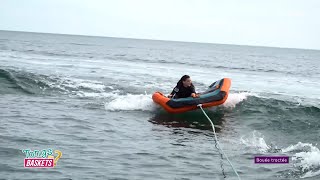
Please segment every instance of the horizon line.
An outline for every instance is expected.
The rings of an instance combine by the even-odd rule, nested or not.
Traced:
[[[265,48],[274,48],[285,49],[300,50],[319,51],[320,51],[320,49],[316,49],[300,48],[289,47],[273,46],[254,45],[238,44],[230,44],[218,43],[206,42],[188,41],[171,40],[159,39],[138,38],[128,37],[124,37],[106,36],[97,35],[79,34],[71,34],[63,33],[45,32],[28,31],[18,30],[6,30],[0,29],[0,31],[1,31],[24,33],[44,34],[59,35],[78,36],[94,37],[111,38],[126,39],[139,40],[158,41],[175,42],[184,43],[188,43],[207,44],[221,45],[240,46],[254,47]]]

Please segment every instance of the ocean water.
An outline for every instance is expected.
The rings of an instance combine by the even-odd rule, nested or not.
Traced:
[[[220,143],[243,180],[262,179],[320,179],[320,173],[320,80],[320,51],[295,49],[208,44],[143,40],[63,35],[0,31],[0,179],[153,179],[160,180],[175,179],[179,180],[236,179],[236,176],[225,159],[216,148],[210,124],[200,110],[176,115],[168,114],[152,102],[152,93],[158,90],[168,94],[182,75],[187,74],[191,76],[197,91],[201,92],[214,81],[227,77],[232,79],[231,91],[227,100],[223,105],[204,110],[217,126],[217,135]],[[49,148],[62,151],[62,155],[54,169],[32,169],[23,167],[23,149],[40,150]],[[258,155],[289,156],[291,161],[287,164],[254,164],[254,157]]]

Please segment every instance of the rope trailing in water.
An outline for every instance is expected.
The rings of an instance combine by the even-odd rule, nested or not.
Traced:
[[[199,109],[201,109],[203,113],[209,121],[211,124],[214,134],[215,140],[218,146],[218,148],[226,158],[233,170],[237,176],[239,180],[241,180],[240,176],[239,175],[232,164],[228,157],[224,152],[220,145],[216,135],[215,128],[215,127],[212,121],[208,116],[204,110],[203,111],[202,104],[198,104],[197,106],[201,108]]]

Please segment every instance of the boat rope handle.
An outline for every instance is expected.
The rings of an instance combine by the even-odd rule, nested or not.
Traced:
[[[237,176],[239,180],[241,180],[240,176],[239,175],[232,164],[228,157],[223,150],[220,145],[217,138],[216,134],[215,127],[212,121],[208,116],[204,110],[203,111],[202,104],[198,104],[197,106],[201,108],[199,109],[201,109],[203,113],[209,121],[211,124],[213,131],[216,143],[217,143],[218,151],[219,149],[221,153],[222,151],[222,153],[226,158],[233,170]]]

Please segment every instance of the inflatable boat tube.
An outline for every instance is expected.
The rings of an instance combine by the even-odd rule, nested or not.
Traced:
[[[202,93],[198,93],[199,97],[195,98],[191,97],[186,98],[172,99],[168,98],[163,94],[160,92],[155,92],[152,97],[153,101],[163,107],[167,112],[172,113],[180,113],[189,111],[194,110],[198,108],[197,105],[201,103],[203,108],[221,105],[225,102],[228,96],[230,87],[231,85],[231,79],[227,78],[224,78],[220,80],[213,83],[209,86],[208,90]]]

